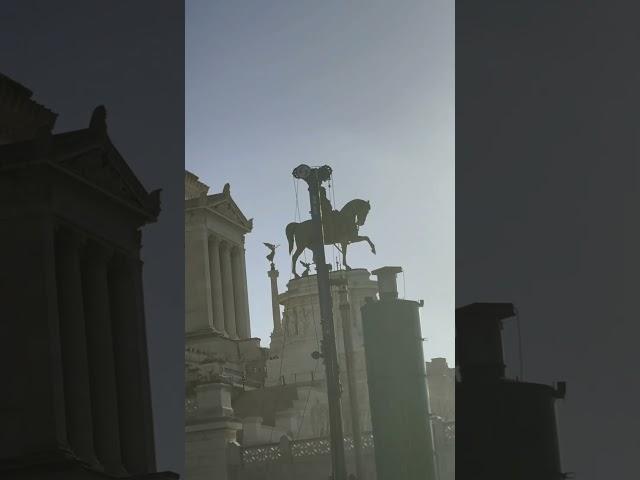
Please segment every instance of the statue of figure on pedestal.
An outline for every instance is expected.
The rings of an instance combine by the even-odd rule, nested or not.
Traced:
[[[274,261],[275,254],[277,249],[279,245],[275,245],[270,243],[264,242],[263,243],[270,251],[270,252],[266,257],[266,258],[269,262],[273,270],[275,268]]]
[[[372,253],[376,253],[375,246],[368,237],[359,235],[359,228],[364,225],[371,207],[369,201],[355,199],[349,202],[339,211],[333,209],[327,197],[325,188],[320,186],[320,203],[325,245],[336,245],[342,255],[342,263],[348,271],[352,269],[347,262],[347,246],[352,243],[366,241],[370,246]],[[311,249],[313,236],[311,219],[300,223],[293,222],[286,226],[286,234],[289,245],[289,251],[292,255],[292,272],[296,278],[300,278],[296,271],[296,263],[301,253],[307,248]],[[294,243],[296,248],[294,253]]]

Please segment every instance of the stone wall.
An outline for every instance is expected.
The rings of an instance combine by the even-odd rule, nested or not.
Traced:
[[[289,280],[286,292],[279,295],[278,300],[284,308],[280,330],[272,332],[270,348],[270,358],[267,362],[267,371],[266,386],[287,385],[317,385],[326,396],[325,377],[325,369],[321,359],[314,359],[311,354],[315,351],[319,351],[322,335],[316,275]],[[330,273],[331,280],[342,278],[346,280],[349,298],[352,335],[354,370],[359,402],[360,423],[362,430],[369,430],[371,426],[368,399],[368,391],[360,309],[367,297],[375,297],[377,293],[377,283],[370,278],[370,273],[365,269],[356,269],[349,271],[335,271]],[[346,375],[346,360],[343,324],[337,287],[333,286],[332,291],[336,344],[342,383],[344,387],[342,399],[344,432],[351,432],[351,416],[348,385]],[[300,438],[294,433],[294,439],[320,435],[321,431],[302,429]],[[317,420],[316,424],[328,423],[328,416],[324,422]],[[298,416],[304,415],[301,406]],[[289,412],[292,416],[296,412]]]

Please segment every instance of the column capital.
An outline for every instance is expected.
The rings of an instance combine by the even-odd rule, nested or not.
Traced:
[[[208,241],[213,244],[220,244],[222,240],[220,238],[217,234],[210,232],[208,234]]]

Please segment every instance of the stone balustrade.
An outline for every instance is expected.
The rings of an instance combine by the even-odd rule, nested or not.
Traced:
[[[261,463],[268,463],[286,461],[294,462],[297,461],[302,461],[307,457],[326,456],[330,456],[331,450],[329,439],[325,437],[308,439],[295,440],[291,440],[287,437],[283,436],[278,443],[274,443],[244,447],[236,443],[229,444],[229,448],[234,452],[229,455],[229,459],[234,459],[238,465],[251,465]],[[361,438],[364,452],[372,453],[374,448],[373,437],[372,432],[362,433]],[[354,444],[352,436],[345,436],[345,452],[351,452],[354,448]]]

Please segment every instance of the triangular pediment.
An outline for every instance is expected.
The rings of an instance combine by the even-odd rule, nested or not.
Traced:
[[[106,110],[102,105],[94,109],[88,128],[53,135],[50,129],[39,129],[34,138],[0,146],[0,169],[10,170],[24,165],[47,164],[86,184],[96,191],[105,195],[143,216],[146,221],[155,221],[160,211],[159,190],[148,193],[112,143],[107,133],[106,118]]]
[[[148,193],[107,136],[101,140],[88,145],[86,135],[89,131],[80,131],[54,136],[52,160],[59,166],[105,193],[124,203],[155,220],[159,212],[159,191]]]
[[[253,226],[252,220],[246,218],[246,217],[235,202],[230,195],[219,194],[210,197],[207,205],[210,210],[234,224],[239,226],[248,232],[252,230]]]

